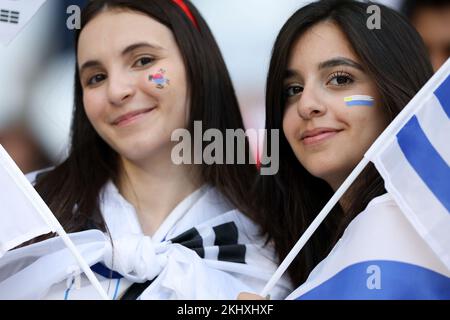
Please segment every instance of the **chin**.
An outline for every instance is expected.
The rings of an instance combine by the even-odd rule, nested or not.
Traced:
[[[149,139],[146,141],[130,143],[122,148],[120,154],[124,157],[132,161],[141,161],[152,157],[155,155],[161,154],[165,150],[166,144],[149,141]]]
[[[315,160],[317,161],[313,161],[304,164],[305,169],[312,175],[317,178],[328,181],[327,180],[328,177],[336,175],[336,172],[339,172],[338,168],[334,165],[326,161],[319,161]]]

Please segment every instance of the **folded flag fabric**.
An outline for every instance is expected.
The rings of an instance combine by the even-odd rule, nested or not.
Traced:
[[[311,273],[306,282],[288,296],[287,299],[307,300],[312,299],[407,299],[450,299],[450,272],[446,267],[416,231],[400,210],[389,193],[372,200],[364,212],[360,213],[349,225],[341,238],[331,252]]]
[[[20,32],[35,15],[40,8],[47,0],[0,0],[0,43],[7,46]]]
[[[54,228],[51,227],[51,221],[45,216],[45,212],[52,214],[46,210],[46,206],[42,206],[35,199],[40,197],[4,149],[0,144],[0,257],[8,251],[24,242],[43,234],[54,232]]]
[[[422,99],[413,100],[414,111],[412,116],[400,130],[376,152],[370,158],[384,179],[386,188],[392,196],[415,229],[434,251],[450,271],[450,67],[449,60],[442,68],[443,81],[439,81],[436,86],[428,89]]]

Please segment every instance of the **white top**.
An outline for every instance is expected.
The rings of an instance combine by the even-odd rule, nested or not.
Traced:
[[[98,279],[112,299],[118,299],[132,283],[155,279],[141,295],[140,299],[235,299],[240,291],[257,292],[261,290],[277,267],[277,259],[272,247],[264,246],[264,241],[254,223],[237,210],[233,209],[216,189],[205,185],[180,202],[168,216],[152,237],[143,235],[134,207],[122,197],[113,183],[109,182],[105,186],[101,194],[100,208],[109,230],[114,246],[113,250],[108,236],[97,230],[85,231],[70,235],[85,259],[96,273]],[[77,264],[58,237],[29,246],[8,252],[0,261],[0,299],[99,299],[98,294],[84,275],[77,276]],[[284,277],[271,294],[274,299],[284,298],[291,290],[290,283]],[[118,272],[117,277],[110,279],[110,270]]]

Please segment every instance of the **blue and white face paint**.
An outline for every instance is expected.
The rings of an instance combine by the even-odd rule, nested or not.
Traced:
[[[344,101],[345,101],[347,107],[358,106],[367,106],[372,107],[374,104],[374,98],[370,96],[366,95],[354,95],[352,96],[344,97]]]

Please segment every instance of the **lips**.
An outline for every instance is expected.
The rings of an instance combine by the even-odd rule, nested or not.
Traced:
[[[318,143],[323,141],[334,136],[342,130],[331,128],[317,128],[312,130],[308,130],[302,133],[300,138],[304,144],[308,145]]]
[[[151,112],[154,108],[145,108],[147,109],[142,109],[130,112],[127,113],[116,118],[112,123],[113,125],[117,126],[121,126],[126,124],[138,118],[144,114]]]

